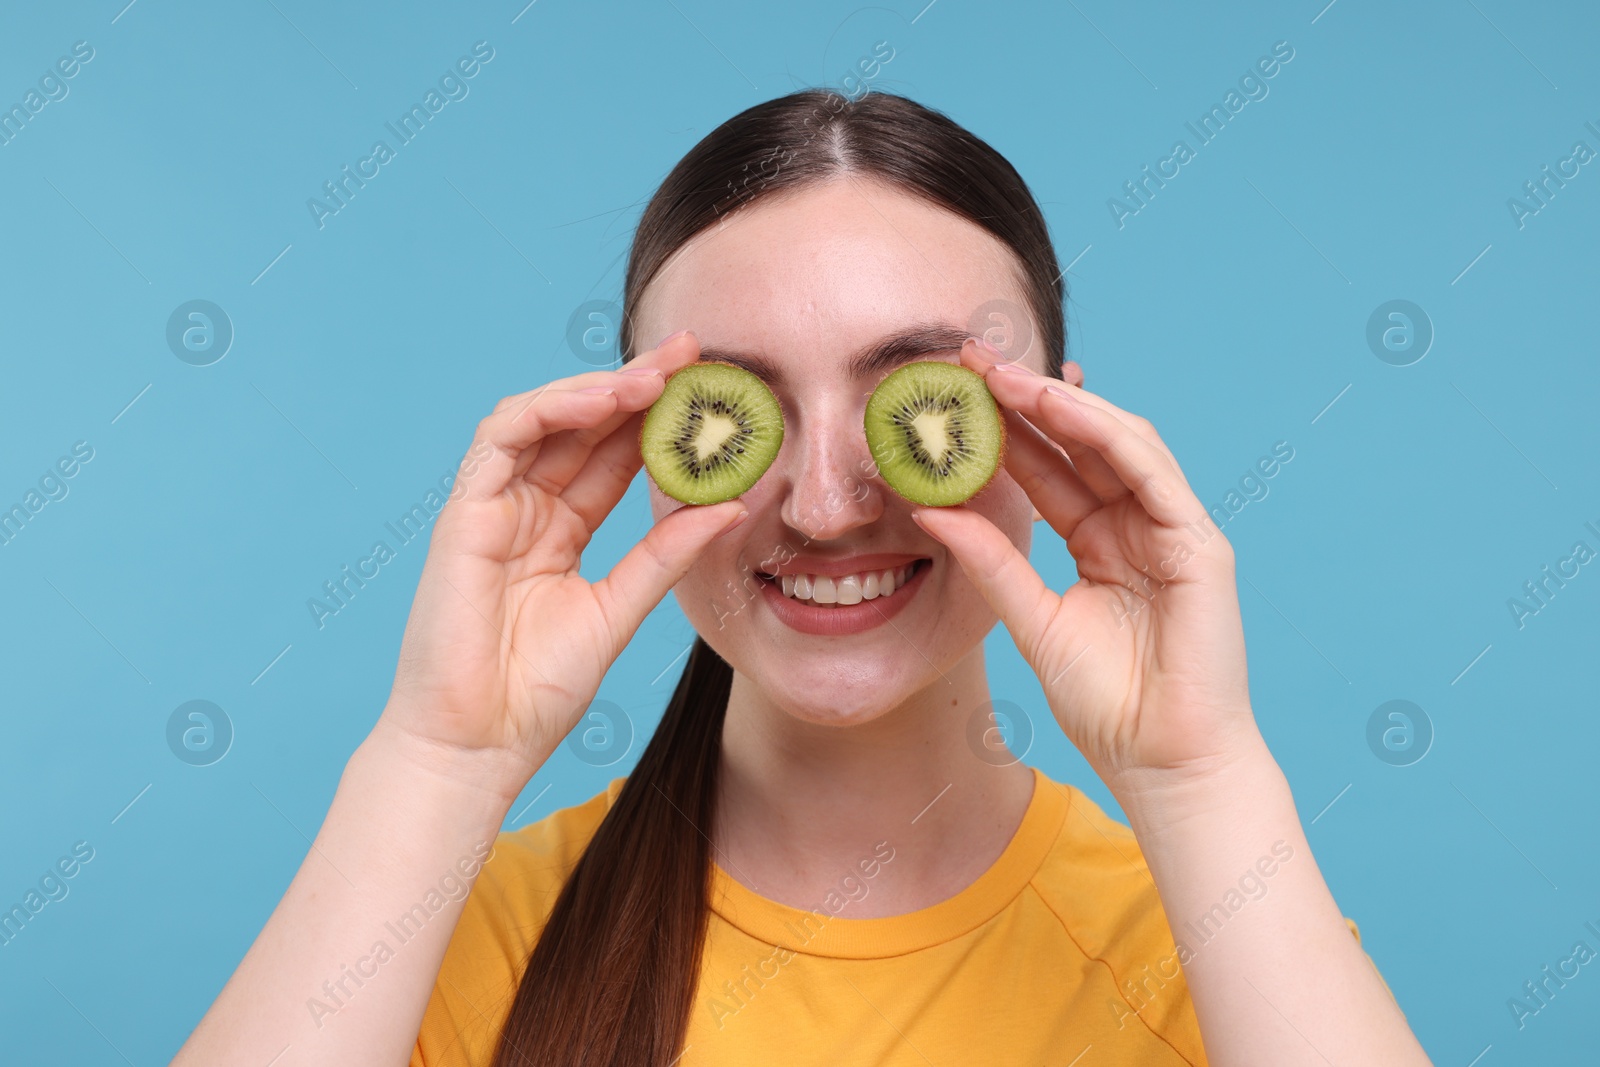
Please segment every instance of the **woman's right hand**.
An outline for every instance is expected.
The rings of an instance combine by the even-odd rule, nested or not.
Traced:
[[[661,394],[666,376],[699,358],[698,340],[685,331],[619,369],[580,374],[502,400],[482,422],[436,523],[403,639],[394,687],[378,726],[445,759],[443,765],[513,799],[579,720],[609,668],[639,626],[711,540],[745,514],[741,501],[678,509],[658,522],[604,579],[591,583],[579,574],[580,554],[642,466],[637,437],[646,410]]]

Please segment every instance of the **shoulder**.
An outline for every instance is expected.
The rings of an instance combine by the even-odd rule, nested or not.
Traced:
[[[1040,771],[1037,787],[1055,790],[1065,806],[1057,839],[1037,872],[1032,885],[1090,958],[1103,958],[1113,951],[1125,951],[1130,934],[1139,933],[1141,945],[1156,933],[1172,940],[1147,862],[1130,827],[1109,815],[1079,787],[1052,779]]]
[[[1205,1062],[1199,1029],[1182,968],[1239,911],[1266,894],[1273,873],[1296,856],[1285,844],[1240,873],[1238,879],[1203,916],[1167,915],[1148,864],[1130,827],[1112,817],[1082,790],[1039,773],[1039,787],[1056,789],[1067,803],[1058,837],[1030,885],[1086,957],[1106,967],[1126,1010],[1125,1020],[1136,1018],[1198,1064]],[[1346,916],[1344,921],[1359,944],[1358,924]]]
[[[500,833],[466,901],[448,946],[425,1012],[411,1067],[463,1067],[491,1062],[495,1038],[514,998],[524,968],[564,882],[616,798],[625,780],[617,777],[604,790],[580,804],[558,810],[532,824]]]
[[[541,890],[558,892],[614,802],[626,779],[619,777],[611,781],[605,790],[576,805],[560,809],[533,823],[497,834],[493,850],[475,885],[462,919],[465,924],[475,900],[484,918],[490,917],[483,909],[497,906],[495,898],[506,895],[519,901]],[[547,913],[554,896],[541,910]]]
[[[1147,862],[1130,827],[1111,816],[1081,789],[1040,774],[1039,787],[1057,789],[1066,805],[1057,840],[1030,885],[1084,956],[1104,969],[1119,1001],[1112,1001],[1120,1026],[1145,1026],[1192,1063],[1206,1062],[1197,1020],[1182,971],[1175,922],[1169,922]]]

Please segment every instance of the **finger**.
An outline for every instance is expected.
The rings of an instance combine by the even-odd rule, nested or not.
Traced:
[[[645,415],[635,412],[629,419],[615,430],[611,436],[593,449],[583,467],[570,481],[561,495],[563,500],[585,523],[591,534],[597,529],[625,494],[643,464],[636,439]]]
[[[472,448],[474,455],[486,450],[490,453],[469,485],[465,495],[470,499],[486,499],[499,494],[530,460],[523,455],[533,449],[547,436],[562,430],[594,426],[615,412],[620,394],[610,388],[595,394],[551,387],[542,388],[522,409],[508,408],[488,416],[479,423]]]
[[[1029,368],[985,356],[976,338],[968,338],[961,351],[961,360],[964,366],[984,375],[991,393],[1004,409],[1035,412],[1037,396],[1053,378],[1037,375]],[[1079,442],[1070,440],[1058,442],[1058,446],[1070,459],[1081,480],[1095,495],[1098,502],[1107,502],[1127,494],[1127,489],[1110,465],[1092,449]],[[1010,379],[1025,378],[1027,384],[1020,384]]]
[[[1171,528],[1183,527],[1200,519],[1204,510],[1176,466],[1164,451],[1157,448],[1111,414],[1069,396],[1066,392],[1047,387],[1035,402],[1040,418],[1031,420],[1054,439],[1080,441],[1100,455],[1154,520]]]
[[[1034,662],[1033,655],[1060,598],[1053,593],[1008,536],[982,514],[960,505],[951,507],[913,509],[913,518],[931,535],[947,547],[974,586],[980,591],[1012,636],[1027,661]]]
[[[1138,418],[1072,385],[1000,363],[993,363],[985,379],[998,402],[1017,411],[1065,449],[1086,482],[1105,501],[1131,493],[1155,520],[1172,528],[1198,521],[1203,510],[1165,446],[1153,443],[1121,419],[1118,414],[1132,421]],[[1105,467],[1096,467],[1087,452],[1097,454]],[[1116,479],[1115,483],[1106,481],[1106,468]]]
[[[594,423],[551,434],[522,452],[514,465],[514,474],[551,493],[560,493],[585,464],[594,448],[612,436],[619,427],[660,399],[665,378],[652,374],[643,376],[629,376],[602,388],[616,388],[617,404],[611,413]]]
[[[619,370],[597,370],[546,382],[526,391],[506,396],[498,401],[492,413],[497,414],[511,408],[521,407],[540,393],[550,389],[561,389],[573,391],[595,387],[614,387],[627,384],[628,379],[618,379]]]
[[[612,656],[618,656],[644,619],[687,572],[694,560],[714,538],[749,515],[741,499],[712,505],[681,507],[657,522],[639,543],[624,556],[606,577],[594,584],[594,590],[608,623],[613,640]]]
[[[630,373],[652,369],[660,372],[663,378],[681,366],[698,359],[699,351],[698,340],[690,330],[681,335],[676,336],[630,360],[621,369],[593,371],[558,380],[547,384],[576,389],[597,385],[611,385],[630,376],[641,376]],[[534,389],[508,396],[498,402],[494,412],[525,403],[546,386],[539,386]]]
[[[1013,380],[1000,383],[1001,379],[1028,379],[1036,390],[1052,384],[1065,387],[1070,396],[1113,415],[1151,444],[1161,450],[1176,464],[1175,458],[1150,422],[1142,417],[1120,408],[1104,398],[1082,388],[1083,374],[1081,367],[1070,361],[1063,364],[1063,376],[1059,378],[1038,374],[1025,364],[1008,362],[996,356],[996,350],[985,349],[981,340],[974,338],[972,352],[963,349],[962,361],[964,365],[986,376],[986,383],[1003,389],[1019,384]],[[997,363],[1011,370],[1003,370],[991,380],[987,372]]]
[[[519,455],[513,469],[515,476],[527,476],[532,469],[531,482],[551,492],[558,492],[584,465],[591,450],[631,416],[633,412],[647,408],[659,398],[666,378],[680,367],[696,361],[699,355],[698,338],[691,332],[686,331],[638,357],[621,370],[598,372],[551,384],[564,385],[582,380],[594,380],[598,386],[616,388],[619,398],[617,410],[594,427],[584,427],[572,434],[556,434]],[[541,459],[546,453],[554,453],[548,461]],[[517,404],[507,405],[515,411]]]
[[[1102,500],[1084,481],[1065,454],[1021,415],[1008,408],[1002,408],[1002,415],[1007,424],[1008,444],[1005,463],[1007,471],[1028,496],[1046,522],[1064,539],[1069,539],[1081,521],[1104,506]]]

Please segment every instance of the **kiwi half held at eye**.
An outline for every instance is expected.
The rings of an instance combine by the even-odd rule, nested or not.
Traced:
[[[661,395],[651,406],[641,428],[639,445],[644,465],[662,493],[687,504],[713,504],[738,497],[753,486],[777,456],[785,432],[781,407],[766,383],[747,370],[721,361],[700,361],[681,368],[668,377]]]
[[[900,496],[922,506],[947,506],[962,503],[983,489],[1000,467],[1006,448],[1005,426],[997,404],[981,375],[960,365],[942,361],[922,361],[906,364],[882,380],[867,401],[864,423],[867,443],[883,480]]]

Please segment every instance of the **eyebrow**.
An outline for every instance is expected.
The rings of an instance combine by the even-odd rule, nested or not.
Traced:
[[[853,380],[873,376],[882,371],[933,353],[959,350],[970,333],[949,323],[936,322],[919,324],[902,329],[883,337],[853,354],[845,364],[845,374]],[[701,347],[700,360],[726,362],[751,372],[773,388],[784,384],[784,375],[776,363],[763,356],[712,345]]]

